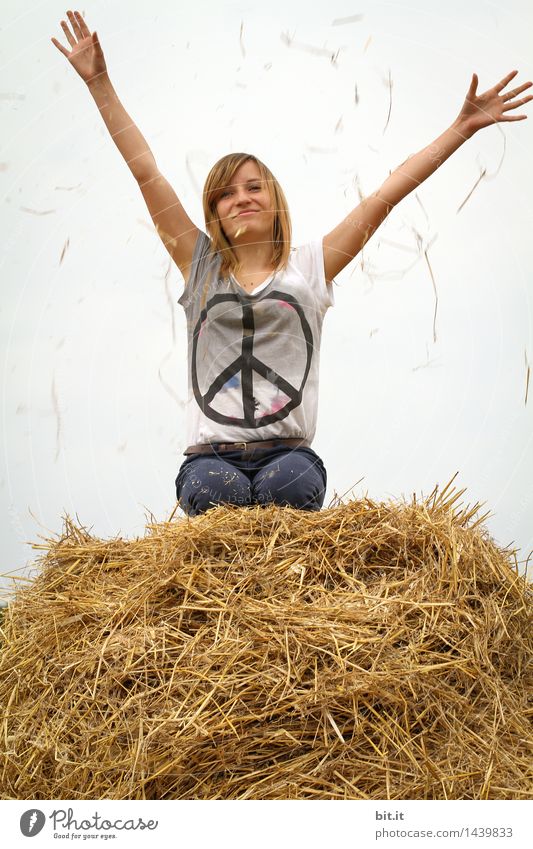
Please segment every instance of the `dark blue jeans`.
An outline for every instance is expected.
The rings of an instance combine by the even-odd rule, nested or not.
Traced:
[[[251,505],[272,503],[312,511],[319,511],[324,501],[327,483],[327,474],[322,460],[311,448],[279,446],[275,448],[257,450],[252,452],[235,451],[209,455],[188,455],[180,468],[176,481],[177,498],[182,509],[189,515],[197,515],[219,504]]]

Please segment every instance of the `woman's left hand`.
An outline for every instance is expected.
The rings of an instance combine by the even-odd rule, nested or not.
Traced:
[[[527,89],[531,87],[533,83],[529,81],[502,94],[503,90],[518,73],[516,69],[508,74],[494,86],[482,94],[476,94],[478,79],[477,74],[473,74],[472,81],[463,106],[457,118],[455,123],[461,126],[466,136],[471,136],[480,129],[498,122],[515,121],[523,120],[527,118],[526,114],[512,115],[506,114],[533,99],[533,94],[516,100],[517,96]]]

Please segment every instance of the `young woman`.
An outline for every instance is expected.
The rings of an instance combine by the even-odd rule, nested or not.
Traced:
[[[320,241],[292,250],[290,220],[283,192],[270,170],[253,155],[238,153],[223,157],[208,174],[203,197],[206,233],[196,228],[158,167],[146,141],[125,110],[112,86],[96,32],[91,34],[79,12],[69,11],[61,25],[71,50],[51,39],[85,82],[114,141],[138,183],[160,238],[185,279],[185,289],[179,300],[186,313],[188,330],[188,447],[176,481],[178,499],[185,512],[194,516],[219,503],[247,504],[272,502],[308,510],[320,510],[326,493],[326,471],[322,461],[310,446],[316,429],[319,353],[323,317],[333,303],[332,280],[359,252],[396,204],[426,179],[473,134],[492,123],[523,120],[528,116],[508,114],[533,98],[516,98],[533,84],[529,81],[503,93],[518,71],[512,71],[484,94],[477,94],[478,79],[475,73],[457,119],[432,143],[400,165],[381,186]]]

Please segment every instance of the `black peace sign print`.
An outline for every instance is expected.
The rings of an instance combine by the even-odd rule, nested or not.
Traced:
[[[301,403],[303,390],[309,373],[314,348],[312,332],[301,305],[288,293],[272,291],[256,301],[233,294],[217,294],[210,299],[201,313],[193,333],[191,373],[192,385],[196,400],[205,415],[218,423],[256,429],[283,419]]]

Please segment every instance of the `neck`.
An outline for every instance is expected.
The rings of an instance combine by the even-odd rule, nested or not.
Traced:
[[[273,270],[273,246],[271,242],[267,242],[262,244],[245,244],[233,245],[233,249],[237,257],[240,267],[241,273],[267,271]]]

